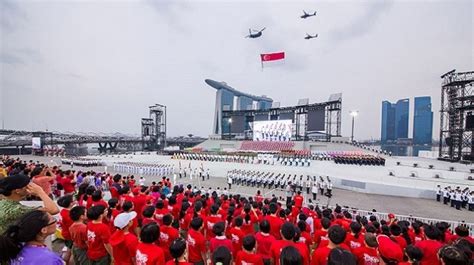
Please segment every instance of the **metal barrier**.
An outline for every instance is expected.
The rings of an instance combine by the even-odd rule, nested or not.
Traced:
[[[430,218],[418,217],[410,215],[409,216],[405,215],[401,215],[395,214],[397,219],[400,221],[409,221],[410,223],[416,220],[425,223],[429,224],[433,224],[441,222],[445,222],[449,224],[452,231],[459,225],[465,225],[469,228],[470,236],[474,235],[474,223],[467,223],[464,221],[455,221],[436,219]],[[373,215],[377,217],[377,220],[388,220],[388,213],[375,212],[364,210],[352,210],[348,209],[353,215],[354,220],[356,215],[367,216]]]

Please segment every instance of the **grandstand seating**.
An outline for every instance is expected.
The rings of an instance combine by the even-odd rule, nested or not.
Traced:
[[[292,150],[295,144],[294,142],[290,141],[243,141],[241,145],[240,150],[253,151],[275,151]]]

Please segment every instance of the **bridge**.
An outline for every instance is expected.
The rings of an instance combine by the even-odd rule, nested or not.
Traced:
[[[140,136],[136,136],[119,133],[114,133],[110,134],[104,133],[82,132],[75,133],[71,132],[59,132],[37,131],[2,130],[1,130],[0,131],[0,148],[13,147],[20,148],[31,147],[33,137],[37,137],[41,138],[42,145],[52,148],[60,145],[69,146],[89,144],[99,144],[99,152],[103,153],[108,151],[112,152],[116,151],[118,146],[135,146],[139,145],[142,146],[146,143]],[[196,137],[171,137],[166,140],[168,146],[179,146],[182,148],[191,147],[203,142],[206,138]]]

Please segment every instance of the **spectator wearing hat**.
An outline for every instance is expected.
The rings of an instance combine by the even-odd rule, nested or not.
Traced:
[[[55,203],[44,191],[41,187],[31,182],[28,176],[21,174],[13,175],[0,179],[0,194],[4,196],[4,199],[0,200],[0,234],[4,232],[7,225],[12,224],[17,219],[26,213],[35,209],[34,207],[29,207],[21,204],[20,201],[25,199],[29,195],[33,195],[40,198],[43,203],[43,207],[38,208],[52,215],[59,213],[59,209]]]
[[[377,237],[378,249],[378,253],[380,260],[380,264],[383,265],[396,265],[403,261],[403,252],[401,248],[398,243],[389,238],[388,236],[384,235],[380,235]]]
[[[135,264],[136,249],[138,244],[138,239],[134,234],[129,231],[133,224],[133,220],[137,217],[137,213],[133,211],[128,213],[119,213],[114,220],[114,226],[118,229],[110,236],[109,242],[112,247],[113,251],[113,258],[115,262],[115,265],[130,265]]]

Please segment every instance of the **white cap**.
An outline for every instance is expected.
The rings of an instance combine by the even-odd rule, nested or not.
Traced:
[[[126,227],[130,221],[137,217],[137,213],[134,211],[127,213],[121,213],[115,217],[114,222],[114,226],[120,228],[118,229],[122,229]]]

